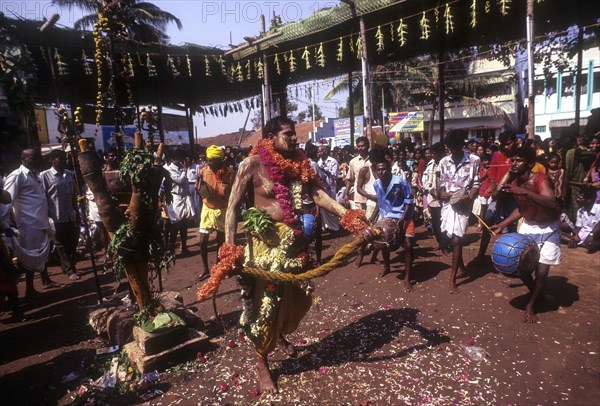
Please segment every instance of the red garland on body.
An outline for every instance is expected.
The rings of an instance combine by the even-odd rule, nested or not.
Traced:
[[[299,181],[304,185],[316,184],[321,187],[321,183],[305,155],[301,150],[294,150],[291,158],[285,158],[275,150],[271,140],[263,139],[258,142],[250,153],[250,155],[259,155],[263,164],[268,171],[270,180],[273,182],[273,191],[283,213],[284,219],[284,223],[293,229],[298,229],[301,225],[297,213],[295,213],[290,188],[290,183],[294,181]]]

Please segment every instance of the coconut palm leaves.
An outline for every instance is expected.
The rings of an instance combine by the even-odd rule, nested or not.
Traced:
[[[124,25],[129,39],[146,43],[153,42],[166,43],[169,38],[165,33],[167,26],[172,23],[176,24],[178,30],[182,28],[181,21],[171,13],[162,10],[154,4],[137,0],[121,0],[113,2],[120,23]],[[53,0],[53,4],[61,7],[78,8],[90,13],[75,21],[74,26],[77,29],[91,29],[93,25],[97,20],[96,7],[102,7],[102,2],[98,0]]]

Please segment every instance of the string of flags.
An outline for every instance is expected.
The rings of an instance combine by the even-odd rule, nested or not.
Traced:
[[[232,113],[242,113],[242,112],[261,108],[260,96],[253,96],[240,101],[220,103],[196,107],[196,111],[203,116],[204,123],[206,126],[206,117],[226,117]],[[326,90],[336,86],[336,79],[327,79],[308,84],[289,85],[286,89],[289,99],[302,100],[306,101],[312,99],[314,93],[316,98],[319,98],[319,94],[321,90]]]
[[[391,46],[403,47],[409,42],[409,32],[415,31],[419,34],[410,38],[426,41],[432,38],[434,27],[438,27],[447,35],[454,33],[456,27],[455,4],[460,1],[470,2],[467,8],[469,25],[472,29],[478,26],[481,13],[489,14],[495,5],[501,16],[507,16],[512,10],[512,0],[450,0],[430,9],[420,11],[414,15],[404,16],[397,20],[368,29],[367,34],[374,35],[376,53],[381,53]],[[324,47],[326,41],[291,50],[266,56],[273,65],[275,74],[280,75],[297,72],[300,60],[303,69],[325,68],[331,59],[341,63],[347,58],[346,49],[360,60],[362,49],[362,38],[356,34],[350,34],[327,42],[335,42],[335,58],[328,58],[326,54],[330,48]],[[253,60],[227,62],[222,55],[202,55],[204,67],[200,69],[193,69],[200,61],[187,54],[184,55],[167,55],[166,62],[167,71],[173,78],[192,77],[192,73],[201,72],[207,78],[219,73],[231,82],[240,82],[264,78],[264,68],[262,58]],[[138,70],[146,71],[148,77],[153,78],[159,76],[158,61],[148,52],[145,56],[145,63],[140,62],[144,59],[137,55],[137,67],[130,53],[121,55],[122,70],[128,78],[134,77]],[[59,75],[69,75],[69,66],[62,58],[56,48],[52,60],[47,62],[56,64]],[[81,64],[85,75],[91,75],[93,70],[84,51],[82,51]],[[106,52],[95,53],[104,60],[105,65],[109,57]],[[434,25],[432,21],[440,22]],[[160,63],[165,63],[163,58]]]

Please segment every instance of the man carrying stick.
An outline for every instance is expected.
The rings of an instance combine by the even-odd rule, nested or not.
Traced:
[[[534,323],[538,321],[534,308],[544,291],[551,265],[558,265],[561,261],[560,238],[560,217],[561,211],[560,204],[555,197],[553,188],[545,174],[530,172],[536,162],[535,150],[528,147],[519,147],[512,159],[510,172],[514,180],[502,186],[502,190],[514,196],[518,207],[503,221],[490,227],[492,231],[498,231],[523,217],[524,220],[519,229],[519,233],[533,238],[540,248],[540,256],[538,265],[535,269],[535,282],[530,272],[521,270],[520,276],[532,294],[526,307],[524,321]]]
[[[204,300],[214,295],[220,279],[241,265],[261,269],[272,274],[298,274],[309,268],[313,261],[307,255],[307,242],[303,235],[301,221],[303,192],[309,193],[317,206],[342,217],[341,225],[355,222],[353,217],[365,216],[362,212],[348,211],[323,191],[321,184],[303,152],[297,148],[297,138],[293,121],[283,117],[275,117],[267,122],[263,130],[263,138],[240,165],[232,189],[226,214],[225,229],[225,243],[219,250],[219,263],[211,270],[211,278],[198,291],[198,300]],[[310,307],[312,286],[309,281],[296,284],[273,282],[245,275],[240,278],[242,288],[243,312],[239,322],[255,346],[258,357],[257,365],[259,382],[262,393],[277,393],[276,386],[272,379],[267,362],[267,356],[277,346],[290,357],[295,355],[294,348],[283,336],[295,330]],[[250,240],[244,254],[244,248],[234,245],[237,223],[237,210],[248,191],[255,206],[247,211],[244,225]]]

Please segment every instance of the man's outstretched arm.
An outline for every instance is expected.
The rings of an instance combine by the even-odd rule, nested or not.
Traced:
[[[253,157],[244,159],[239,166],[238,171],[233,184],[227,207],[225,222],[225,243],[235,244],[235,237],[237,229],[237,211],[243,199],[247,189],[248,183],[252,180]]]

